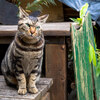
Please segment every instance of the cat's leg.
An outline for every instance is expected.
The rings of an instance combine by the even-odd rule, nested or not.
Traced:
[[[29,77],[29,80],[28,83],[29,81],[28,85],[28,89],[30,93],[37,93],[38,91],[37,87],[36,86],[37,81],[39,81],[41,73],[42,59],[38,60],[40,61],[34,68]]]
[[[18,83],[18,94],[26,94],[27,93],[26,84],[26,78],[24,73],[21,73],[17,72],[16,76]]]
[[[38,92],[38,90],[36,86],[36,84],[37,80],[36,82],[37,78],[36,73],[31,73],[29,77],[28,89],[30,93],[34,93],[34,94]]]

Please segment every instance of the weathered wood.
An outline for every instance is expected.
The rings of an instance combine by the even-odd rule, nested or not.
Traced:
[[[66,48],[65,41],[65,37],[59,37],[58,40],[56,39],[58,38],[52,37],[53,38],[48,38],[49,42],[51,41],[55,41],[53,40],[58,41],[58,43],[56,42],[57,43],[54,42],[54,44],[47,43],[45,47],[45,57],[46,73],[46,77],[52,77],[54,81],[53,85],[50,90],[51,98],[51,100],[66,100],[66,94],[67,96],[66,89],[66,84],[67,86],[66,81],[66,62],[67,64],[66,59]],[[59,43],[59,41],[61,41],[62,39],[62,42]]]
[[[48,78],[49,79],[45,78],[41,78],[38,84],[37,85],[37,86],[39,90],[40,91],[36,94],[32,94],[28,93],[25,95],[18,95],[17,90],[17,89],[10,87],[7,86],[4,80],[3,76],[0,76],[0,100],[40,100],[42,96],[44,96],[49,89],[53,83],[52,79]]]
[[[11,43],[14,38],[14,36],[0,36],[0,44],[7,44]]]
[[[47,23],[43,25],[43,31],[45,36],[69,36],[70,34],[70,23]],[[17,25],[1,25],[0,28],[0,44],[7,44],[12,43],[10,42],[14,39],[13,38],[17,31]]]
[[[88,20],[87,26],[89,31],[87,32],[88,36],[88,40],[90,40],[95,49],[97,48],[95,48],[94,37],[93,32],[93,28],[91,22],[92,24],[91,19],[91,15],[89,14],[86,18],[86,20]],[[97,67],[93,66],[93,70],[94,80],[95,89],[96,95],[97,100],[100,100],[100,75],[98,78],[96,75],[96,68]]]
[[[25,99],[19,99],[15,98],[17,99],[11,98],[2,98],[4,97],[0,98],[0,100],[27,100]],[[30,100],[32,100],[31,98]]]
[[[93,93],[93,88],[92,77],[91,64],[89,62],[89,42],[90,40],[94,41],[94,39],[90,37],[90,34],[93,35],[91,32],[92,31],[91,28],[92,30],[91,26],[93,26],[89,24],[91,24],[90,21],[91,19],[88,18],[89,15],[87,15],[83,23],[82,28],[81,27],[78,31],[75,27],[75,24],[72,24],[71,27],[71,34],[73,46],[74,57],[75,69],[76,80],[77,90],[77,94],[78,100],[94,100]]]
[[[70,23],[47,23],[43,25],[43,31],[45,36],[69,36],[70,34]],[[13,39],[13,38],[17,31],[17,25],[1,25],[0,28],[0,44],[9,44]]]
[[[42,26],[43,27],[43,31],[45,36],[69,36],[70,34],[70,22],[65,22],[63,23],[47,23]],[[17,31],[17,25],[0,25],[0,36],[14,36]]]
[[[92,71],[91,64],[89,62],[89,40],[93,46],[94,44],[94,48],[95,48],[94,37],[93,31],[92,24],[96,24],[94,22],[92,23],[90,14],[89,13],[86,17],[81,29],[77,30],[76,28],[75,30],[75,25],[72,25],[72,35],[71,33],[73,43],[74,59],[75,65],[75,69],[76,77],[77,87],[78,99],[80,100],[84,100],[88,99],[90,100],[94,100],[93,95],[93,90],[94,90],[92,85],[95,85],[96,91],[96,96],[97,100],[100,100],[100,77],[97,78],[96,75],[96,68],[93,66],[94,77],[93,78],[95,80],[92,80],[92,72],[91,69]],[[96,83],[93,83],[94,82]]]
[[[42,100],[50,100],[50,93],[49,92],[45,94],[41,99]]]

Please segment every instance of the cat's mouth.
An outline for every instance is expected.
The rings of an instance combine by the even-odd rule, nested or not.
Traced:
[[[36,30],[36,28],[34,27],[30,27],[28,31],[28,34],[32,36],[36,36],[37,35]]]

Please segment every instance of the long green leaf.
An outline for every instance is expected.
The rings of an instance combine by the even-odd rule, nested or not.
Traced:
[[[77,18],[77,20],[79,23],[80,26],[82,23],[82,18]]]
[[[93,48],[91,44],[90,43],[89,41],[89,61],[91,64],[93,57],[93,51],[92,53],[93,49]]]
[[[78,24],[80,24],[80,21],[74,18],[71,18],[69,19]]]
[[[100,74],[100,62],[99,60],[96,70],[96,76],[98,77]]]
[[[96,68],[96,56],[94,48],[91,44],[89,41],[89,62],[91,63],[93,59],[93,64]]]
[[[96,68],[96,56],[94,48],[93,49],[93,64]]]
[[[83,18],[86,14],[88,7],[89,6],[87,2],[85,5],[83,5],[80,11],[80,18]]]
[[[44,5],[48,6],[48,4],[54,4],[55,6],[55,1],[53,0],[35,0],[31,3],[28,3],[26,7],[26,10],[34,11],[38,11],[36,10],[41,11],[42,11],[42,5]]]

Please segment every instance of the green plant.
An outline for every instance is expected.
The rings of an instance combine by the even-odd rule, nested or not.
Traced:
[[[98,77],[100,74],[100,49],[96,49],[95,51],[94,46],[92,46],[92,44],[90,42],[89,40],[89,62],[94,64],[92,65],[96,67],[96,76]],[[81,26],[87,11],[88,7],[88,3],[85,3],[87,4],[83,5],[80,11],[80,15],[79,13],[80,18],[74,19],[76,18],[69,18],[76,23]],[[96,48],[96,43],[94,39],[95,45]],[[96,58],[97,55],[97,60]]]
[[[97,63],[96,65],[97,62],[96,61],[96,54],[94,48],[90,42],[89,43],[89,62],[91,63],[93,60],[93,64],[96,68]]]
[[[98,62],[96,69],[96,76],[98,77],[100,74],[100,49],[96,49],[97,59],[97,64]]]
[[[88,3],[84,4],[86,5],[83,5],[80,11],[79,16],[81,18],[75,18],[77,19],[73,18],[70,18],[70,19],[81,26],[82,24],[83,18],[85,17],[88,7]]]
[[[98,77],[100,74],[100,49],[98,49],[94,50],[94,48],[89,41],[89,62],[91,63],[93,60],[93,64],[96,68],[96,76]],[[98,47],[96,45],[96,41],[95,43],[95,47]],[[96,58],[97,55],[97,60]]]
[[[16,6],[19,7],[21,3],[21,1],[19,0],[17,0],[17,2]]]
[[[28,3],[26,7],[26,10],[34,11],[39,10],[37,11],[42,11],[42,5],[48,6],[48,4],[54,4],[55,6],[55,1],[53,0],[35,0],[31,3]]]
[[[34,2],[30,3],[31,2],[27,3],[26,9],[24,9],[28,12],[38,11],[42,11],[43,8],[42,7],[43,5],[48,6],[50,4],[56,5],[55,1],[53,0],[34,0],[32,1]],[[21,5],[21,1],[19,0],[15,1],[18,2],[14,4],[17,4],[15,5],[19,7]]]

